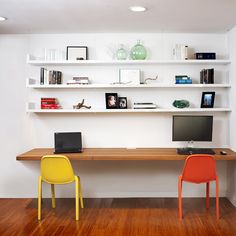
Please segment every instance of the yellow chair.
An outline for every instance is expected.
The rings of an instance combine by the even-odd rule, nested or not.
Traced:
[[[81,187],[80,180],[78,176],[75,176],[70,162],[68,158],[66,156],[58,155],[46,155],[48,156],[43,156],[41,160],[41,176],[39,176],[38,185],[38,220],[41,220],[41,215],[42,193],[42,182],[45,182],[51,184],[52,202],[52,208],[55,208],[55,189],[54,185],[57,184],[66,184],[70,183],[75,182],[75,201],[76,205],[75,209],[76,215],[76,220],[79,220],[79,199],[80,197],[81,208],[84,208]]]

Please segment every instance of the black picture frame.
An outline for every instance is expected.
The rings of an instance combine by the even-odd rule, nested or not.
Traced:
[[[202,92],[201,107],[202,108],[212,108],[214,107],[215,93],[216,92]]]
[[[118,95],[117,93],[105,93],[106,107],[106,109],[115,109],[119,108],[119,104]]]
[[[119,108],[122,109],[127,109],[127,97],[121,97],[117,98],[119,99]]]
[[[66,55],[66,60],[88,60],[88,47],[86,46],[67,46]]]

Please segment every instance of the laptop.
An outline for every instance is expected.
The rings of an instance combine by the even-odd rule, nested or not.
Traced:
[[[81,132],[64,132],[62,133],[54,133],[55,149],[54,154],[65,153],[81,153],[82,151],[82,143]]]

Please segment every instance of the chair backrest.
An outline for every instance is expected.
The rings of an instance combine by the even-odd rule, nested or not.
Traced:
[[[46,155],[48,156],[43,156],[41,160],[41,172],[42,180],[48,183],[53,184],[63,184],[72,182],[75,180],[75,176],[73,170],[73,169],[69,160],[66,156],[58,155]]]
[[[198,154],[194,155],[191,155],[186,159],[182,174],[182,179],[189,182],[199,183],[211,181],[216,179],[216,162],[213,156],[204,154]]]

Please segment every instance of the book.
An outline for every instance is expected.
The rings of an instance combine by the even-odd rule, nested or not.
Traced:
[[[56,84],[62,84],[62,72],[60,71],[56,71]]]
[[[61,109],[61,106],[59,105],[41,105],[41,109]]]
[[[156,104],[151,103],[147,104],[143,103],[145,104],[138,104],[136,103],[135,105],[135,102],[133,108],[136,109],[153,109],[157,107]]]
[[[192,80],[190,79],[176,79],[175,85],[176,84],[192,84]]]
[[[44,75],[45,73],[44,72],[45,68],[40,68],[40,85],[44,85]]]
[[[190,77],[186,75],[175,75],[175,79],[189,79]]]
[[[40,99],[42,100],[40,101],[56,101],[58,99],[56,98],[48,98],[44,97]]]
[[[155,103],[151,102],[134,102],[135,105],[147,105],[145,104],[150,105],[155,105]]]

